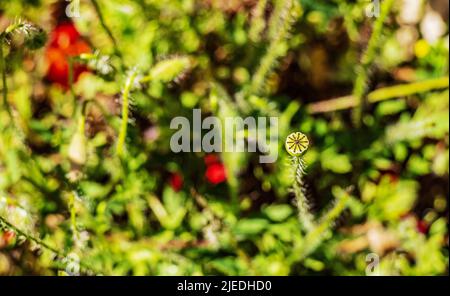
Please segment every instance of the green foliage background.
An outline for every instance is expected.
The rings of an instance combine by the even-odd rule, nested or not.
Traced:
[[[14,43],[2,43],[7,63],[8,103],[15,115],[12,121],[4,105],[0,111],[0,230],[0,274],[10,275],[35,274],[50,275],[71,273],[69,254],[80,262],[82,274],[137,275],[366,275],[368,253],[376,253],[381,261],[374,274],[391,275],[440,275],[448,273],[448,176],[449,166],[448,21],[445,35],[433,43],[427,41],[420,30],[420,22],[431,3],[422,0],[422,18],[416,24],[404,24],[399,17],[405,8],[400,1],[394,1],[373,40],[368,43],[377,18],[366,18],[365,11],[369,1],[251,0],[239,1],[189,0],[99,0],[80,2],[81,17],[74,20],[79,30],[99,55],[84,58],[83,62],[98,62],[99,57],[109,56],[107,78],[96,69],[81,77],[70,92],[45,82],[45,48],[31,52]],[[221,157],[228,171],[228,182],[214,186],[205,181],[204,153],[175,154],[170,151],[170,121],[177,116],[192,117],[192,108],[201,108],[204,115],[229,116],[280,116],[279,158],[275,164],[260,165],[256,154],[223,153]],[[306,196],[318,225],[311,232],[303,230],[296,208],[296,194],[290,190],[295,182],[288,154],[284,150],[284,138],[293,131],[301,131],[309,137],[311,144],[303,159],[308,167],[304,180]],[[51,32],[53,25],[52,13],[54,1],[41,0],[25,1],[0,1],[0,32],[18,16]],[[70,147],[83,119],[80,110],[85,103],[86,126],[76,147],[87,155],[86,161],[77,166],[70,159]],[[357,79],[362,85],[361,101],[366,103],[359,122],[352,115],[359,110],[357,96],[329,102],[331,98],[352,94]],[[129,94],[131,123],[123,130],[121,104],[116,100]],[[183,189],[176,193],[169,185],[170,175],[176,171],[184,177]],[[399,36],[407,30],[413,31],[414,39],[406,45]],[[361,57],[370,50],[376,52],[360,70]],[[116,153],[120,135],[124,136],[123,153]],[[10,232],[15,232],[14,240],[5,239]],[[137,78],[129,80],[132,68]]]

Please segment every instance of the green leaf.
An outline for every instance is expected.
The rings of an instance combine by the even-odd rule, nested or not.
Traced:
[[[329,170],[335,173],[340,174],[344,174],[349,173],[352,169],[352,165],[348,156],[344,154],[337,154],[332,150],[328,149],[330,150],[327,150],[322,153],[321,162],[322,166],[325,170]]]
[[[292,215],[293,211],[292,207],[288,205],[273,205],[266,207],[264,210],[265,215],[270,219],[276,222],[280,222],[285,220],[290,216]]]
[[[241,220],[235,225],[234,230],[235,234],[240,235],[254,235],[262,232],[269,225],[268,221],[264,219],[255,218],[253,219],[243,219]]]
[[[406,109],[407,105],[405,100],[401,99],[402,100],[395,100],[383,102],[379,104],[376,110],[376,113],[380,116],[384,116],[396,114]]]

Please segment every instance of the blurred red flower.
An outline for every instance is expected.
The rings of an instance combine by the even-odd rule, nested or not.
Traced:
[[[426,223],[426,222],[422,220],[418,220],[417,223],[417,231],[423,234],[427,234],[428,232],[428,223]]]
[[[12,231],[5,231],[3,234],[3,238],[7,245],[11,243],[14,239],[15,237],[15,233]]]
[[[69,58],[72,57],[78,56],[83,53],[87,53],[91,52],[91,48],[83,39],[72,22],[64,22],[60,24],[52,31],[49,45],[46,51],[46,59],[48,64],[48,68],[46,78],[51,82],[60,85],[67,89],[69,85]],[[85,66],[74,64],[73,71],[73,81],[76,82],[81,74],[88,70]]]
[[[173,173],[170,178],[170,185],[175,192],[176,192],[180,191],[183,186],[184,181],[182,175],[178,173]]]
[[[220,161],[219,157],[215,154],[209,154],[204,157],[204,161],[206,165],[207,166],[208,166],[215,163],[219,163]]]
[[[208,182],[215,185],[219,184],[223,182],[227,179],[225,167],[222,163],[214,163],[208,166],[206,171],[205,176]]]

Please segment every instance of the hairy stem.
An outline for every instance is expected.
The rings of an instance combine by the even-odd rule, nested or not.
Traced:
[[[291,260],[295,261],[304,259],[313,252],[320,245],[323,240],[326,233],[328,231],[332,228],[335,221],[342,213],[345,210],[350,199],[349,193],[340,188],[337,187],[333,188],[333,193],[336,198],[334,206],[330,209],[323,215],[319,221],[307,234],[304,240],[300,245],[296,247],[294,251],[290,257]]]
[[[4,108],[6,109],[12,121],[13,119],[12,111],[8,102],[8,98],[7,97],[8,91],[6,75],[6,67],[4,58],[3,45],[3,39],[4,41],[3,35],[1,35],[0,40],[0,69],[2,77],[2,95]]]
[[[117,148],[116,153],[119,157],[123,155],[124,151],[124,147],[127,134],[127,130],[129,117],[129,106],[130,94],[136,78],[137,74],[134,70],[128,77],[126,81],[122,96],[122,123],[121,121],[120,131],[117,144]]]
[[[346,207],[350,196],[346,192],[337,197],[337,200],[332,208],[326,212],[317,225],[310,233],[306,236],[304,246],[304,251],[302,252],[302,256],[306,257],[315,249],[322,239],[325,232],[333,227],[334,222],[341,214]]]
[[[297,207],[299,212],[299,219],[302,226],[304,230],[309,231],[313,229],[314,225],[314,218],[310,210],[310,207],[305,193],[306,191],[304,187],[303,176],[305,175],[306,165],[304,161],[299,157],[293,157],[293,164],[295,167],[295,180],[293,188],[295,194]]]
[[[381,12],[375,21],[373,28],[373,30],[366,49],[362,56],[361,62],[356,69],[357,75],[354,85],[353,94],[358,103],[353,112],[353,121],[355,126],[360,126],[363,112],[365,107],[367,91],[367,85],[370,78],[369,71],[371,65],[375,59],[378,48],[379,48],[380,40],[384,23],[389,14],[394,3],[394,0],[384,0],[381,5]]]
[[[250,39],[254,42],[260,42],[261,38],[261,34],[265,27],[265,18],[264,14],[267,4],[268,0],[259,0],[254,9],[252,14],[252,18],[250,27],[249,32]]]
[[[49,245],[40,239],[33,236],[23,231],[15,226],[4,218],[0,216],[0,229],[3,225],[3,227],[8,229],[14,232],[16,235],[25,237],[28,241],[32,241],[33,242],[42,248],[46,249],[54,254],[57,258],[57,259],[62,261],[65,259],[69,258],[67,253],[61,252],[57,250],[57,249]],[[84,262],[80,261],[81,262],[78,262],[80,266],[81,267],[89,271],[95,271],[91,267]],[[99,272],[95,272],[96,274],[100,274]]]
[[[24,237],[28,240],[33,242],[42,247],[54,253],[59,257],[63,258],[66,255],[60,252],[56,249],[50,246],[41,240],[31,235],[30,235],[16,227],[4,218],[0,216],[0,225],[4,224],[3,225],[18,235]]]
[[[286,0],[276,2],[277,7],[270,23],[270,32],[273,32],[273,36],[265,54],[261,60],[259,66],[253,76],[248,95],[255,94],[259,94],[263,93],[266,79],[277,65],[277,60],[282,57],[283,51],[280,46],[288,36],[295,18],[295,2],[292,0]]]

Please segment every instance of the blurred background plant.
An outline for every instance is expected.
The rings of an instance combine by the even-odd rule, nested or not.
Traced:
[[[382,18],[368,18],[365,11],[370,1],[314,0],[80,0],[79,18],[67,18],[65,9],[73,2],[52,0],[0,1],[1,62],[3,99],[0,112],[0,275],[44,274],[70,274],[68,258],[78,258],[81,274],[136,275],[365,275],[369,253],[379,257],[376,275],[448,275],[449,113],[448,73],[448,0],[382,0]],[[176,154],[170,151],[170,121],[177,116],[192,117],[192,108],[200,108],[205,116],[279,116],[279,158],[275,164],[259,164],[257,154],[231,153],[214,154],[196,153]],[[284,142],[288,134],[300,130],[310,139],[310,146],[302,158],[308,165],[307,174],[302,176],[302,188],[316,226],[304,232],[297,213],[295,192],[290,190],[295,181]],[[10,30],[19,22],[33,27],[32,31]]]

